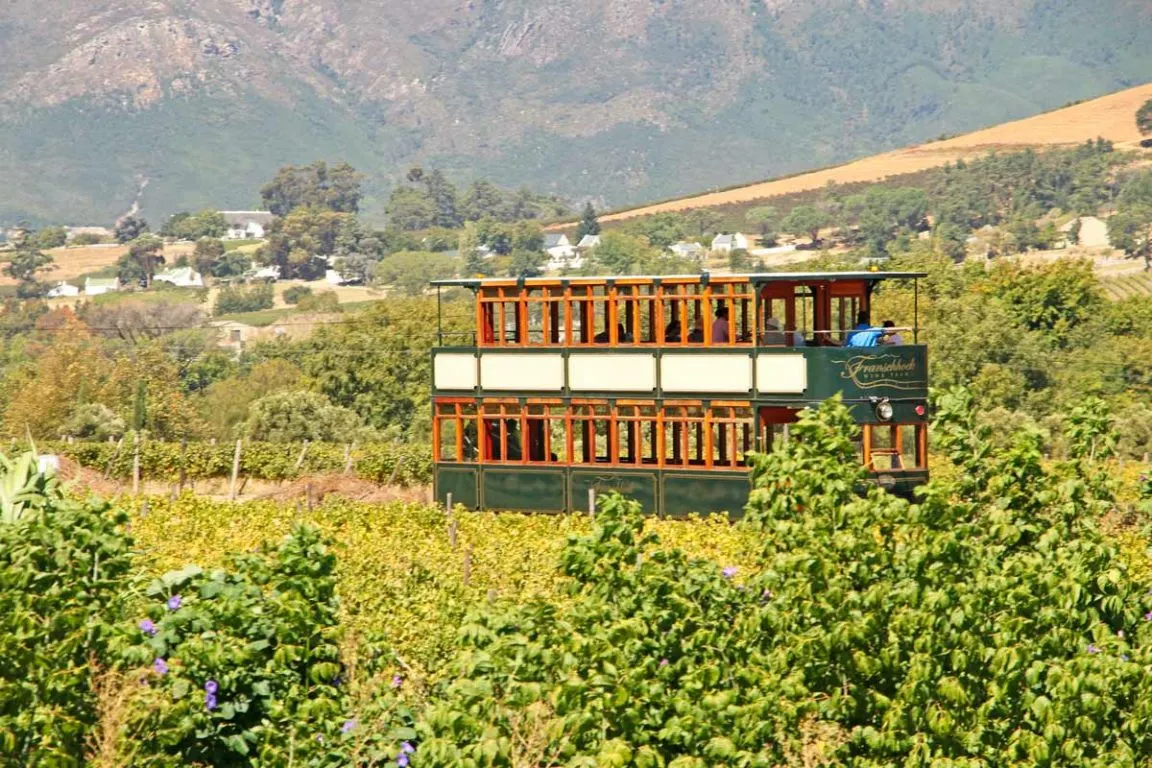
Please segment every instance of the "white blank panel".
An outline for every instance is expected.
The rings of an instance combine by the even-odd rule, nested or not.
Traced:
[[[434,388],[442,390],[457,390],[474,389],[477,385],[477,360],[473,354],[437,354],[434,359]]]
[[[807,362],[803,354],[778,354],[776,355],[762,355],[757,358],[756,367],[756,383],[758,392],[764,394],[803,394],[807,387]]]
[[[592,392],[602,391],[650,392],[656,388],[656,361],[654,355],[604,353],[600,354],[571,354],[569,358],[569,387],[574,391]]]
[[[481,354],[481,386],[485,389],[511,391],[561,391],[564,385],[564,362],[561,354]]]
[[[746,354],[667,354],[662,357],[661,387],[664,392],[691,392],[748,393],[752,388],[752,358]]]

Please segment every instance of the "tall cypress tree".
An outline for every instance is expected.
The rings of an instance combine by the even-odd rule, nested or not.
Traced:
[[[576,240],[577,244],[585,235],[597,235],[601,233],[601,228],[597,220],[596,212],[591,202],[587,202],[583,211],[582,219],[576,231]]]

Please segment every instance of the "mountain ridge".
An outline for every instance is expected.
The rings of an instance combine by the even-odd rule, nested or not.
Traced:
[[[448,0],[378,5],[360,0],[96,0],[80,8],[63,0],[11,0],[0,19],[0,175],[12,181],[0,198],[0,220],[107,221],[128,207],[146,177],[141,207],[151,217],[207,205],[248,207],[279,165],[321,158],[350,161],[370,175],[366,214],[379,219],[388,188],[411,163],[434,165],[463,180],[476,175],[614,206],[801,170],[1021,116],[1146,80],[1152,68],[1152,9],[1131,0],[937,0],[925,4],[903,0],[753,0],[593,0],[576,6],[552,0]]]

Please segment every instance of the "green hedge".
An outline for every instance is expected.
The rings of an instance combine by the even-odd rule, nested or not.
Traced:
[[[243,446],[240,471],[242,477],[272,481],[289,480],[305,475],[339,473],[345,469],[345,446],[340,444],[311,443],[300,469],[295,469],[302,447],[298,444],[247,442]],[[144,441],[141,446],[141,474],[146,479],[173,481],[179,478],[182,465],[188,480],[230,476],[235,450],[235,443],[189,443],[182,449],[179,443]],[[377,483],[391,483],[405,486],[431,483],[432,461],[430,446],[422,444],[373,443],[355,447],[352,452],[354,473],[357,477]],[[58,454],[69,458],[83,466],[123,480],[132,476],[133,446],[129,438],[121,445],[99,442],[54,442],[39,446],[41,452]]]

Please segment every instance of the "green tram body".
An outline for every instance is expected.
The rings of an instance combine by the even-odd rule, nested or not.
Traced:
[[[472,344],[441,346],[433,351],[434,482],[436,499],[475,508],[554,513],[588,510],[590,493],[617,491],[640,502],[648,512],[669,517],[717,513],[740,516],[751,488],[742,453],[770,448],[773,440],[787,439],[787,426],[799,411],[840,395],[861,428],[861,458],[869,463],[868,479],[903,495],[927,481],[927,347],[915,342],[915,322],[908,343],[899,346],[843,347],[834,343],[848,331],[857,310],[867,310],[875,283],[885,279],[917,280],[923,273],[854,272],[611,278],[554,278],[437,281],[436,288],[463,287],[475,293],[477,330]],[[720,304],[728,307],[734,343],[692,342],[667,341],[656,326],[687,324],[689,312],[703,313],[706,327]],[[787,314],[789,323],[805,334],[807,346],[765,345],[763,332],[770,313]],[[723,412],[729,405],[752,420],[721,423],[675,425],[670,413]],[[662,415],[628,426],[623,413],[639,408]],[[585,415],[593,411],[613,414],[610,428]]]

